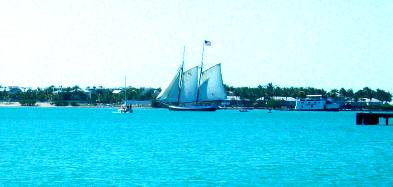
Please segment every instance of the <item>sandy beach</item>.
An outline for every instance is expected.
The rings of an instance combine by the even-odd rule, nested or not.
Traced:
[[[21,104],[18,102],[0,102],[0,107],[21,107]],[[52,105],[48,102],[38,102],[34,105],[37,107],[54,107],[56,106]]]
[[[56,107],[69,107],[78,108],[76,107],[83,108],[118,108],[118,106],[114,105],[102,105],[104,104],[96,105],[89,105],[71,106],[56,106],[49,103],[51,102],[38,102],[34,105],[36,106],[23,106],[18,102],[0,102],[0,107],[43,107],[47,108]],[[133,105],[133,108],[152,108],[149,106],[137,105]]]
[[[0,102],[0,107],[14,107],[21,106],[19,102]]]

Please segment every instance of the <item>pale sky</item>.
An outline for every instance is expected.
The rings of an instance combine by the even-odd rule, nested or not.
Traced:
[[[100,86],[111,87],[124,85],[124,76],[127,76],[127,85],[138,87],[161,87],[171,80],[181,63],[183,46],[186,46],[185,65],[189,68],[200,64],[203,40],[210,40],[213,46],[205,48],[205,68],[221,62],[224,83],[233,86],[252,86],[265,85],[270,82],[283,87],[294,86],[309,86],[327,89],[344,87],[358,89],[368,86],[374,89],[380,88],[393,92],[393,9],[393,0],[371,0],[367,1],[355,0],[287,0],[283,1],[275,0],[183,0],[154,1],[118,0],[40,0],[34,1],[0,0],[0,85],[38,86],[45,87],[52,85],[74,86]]]

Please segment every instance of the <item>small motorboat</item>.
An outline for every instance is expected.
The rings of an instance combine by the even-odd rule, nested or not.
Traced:
[[[118,110],[118,112],[123,113],[132,113],[133,112],[132,105],[131,104],[127,105],[125,104],[121,106]]]

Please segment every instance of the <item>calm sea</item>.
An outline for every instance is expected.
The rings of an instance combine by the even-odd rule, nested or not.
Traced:
[[[182,186],[186,185],[231,186],[277,185],[306,186],[346,185],[357,186],[393,186],[393,126],[355,126],[355,112],[314,112],[274,111],[270,113],[264,110],[253,110],[247,113],[242,113],[236,110],[225,110],[214,112],[173,112],[163,109],[136,109],[133,114],[119,114],[113,109],[71,108],[0,108],[0,186],[17,185],[64,185],[68,186],[85,185],[117,185],[121,186],[140,185],[155,185]]]

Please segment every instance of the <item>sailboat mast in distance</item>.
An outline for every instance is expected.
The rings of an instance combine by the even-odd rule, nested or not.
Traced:
[[[127,93],[126,80],[126,75],[124,78],[124,101],[126,104],[127,100]]]
[[[124,93],[124,104],[120,106],[122,107],[117,110],[121,113],[131,113],[133,112],[132,108],[132,104],[128,103],[127,100],[127,93],[126,76],[124,78],[124,89],[123,87]]]

